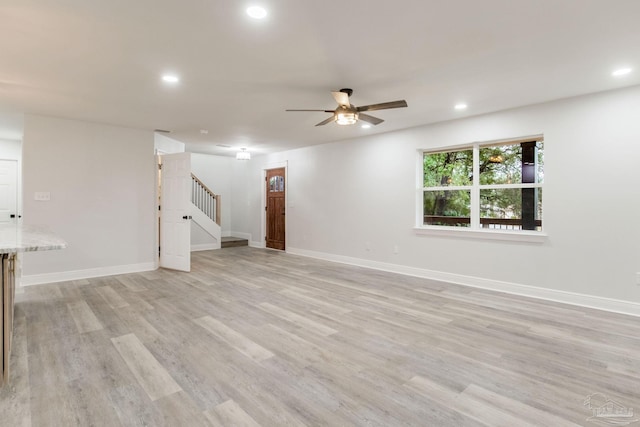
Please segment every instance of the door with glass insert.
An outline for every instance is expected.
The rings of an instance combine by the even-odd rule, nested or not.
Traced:
[[[274,249],[285,250],[285,168],[275,169],[267,170],[266,177],[266,247]]]

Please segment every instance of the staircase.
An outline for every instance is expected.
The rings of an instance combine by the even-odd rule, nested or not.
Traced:
[[[235,237],[222,237],[221,246],[222,248],[235,247],[244,246],[248,246],[248,240],[246,239]]]
[[[220,249],[222,241],[221,235],[220,216],[220,195],[216,195],[203,183],[195,175],[191,174],[192,180],[191,203],[191,212],[192,220],[212,237],[216,240],[211,249]]]

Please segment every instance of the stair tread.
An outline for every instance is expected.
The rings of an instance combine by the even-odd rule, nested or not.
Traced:
[[[231,241],[247,241],[247,239],[235,237],[230,236],[226,236],[221,238],[222,242]]]
[[[248,246],[248,241],[247,239],[229,236],[225,237],[221,237],[221,247],[223,248],[227,247]]]

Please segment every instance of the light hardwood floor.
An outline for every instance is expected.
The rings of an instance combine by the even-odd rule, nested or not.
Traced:
[[[587,419],[593,412],[582,403],[591,395],[593,407],[608,398],[640,413],[640,319],[636,318],[304,258],[271,251],[242,247],[193,254],[193,272],[186,274],[166,270],[31,287],[18,296],[11,384],[0,391],[0,426],[409,426],[597,426]]]

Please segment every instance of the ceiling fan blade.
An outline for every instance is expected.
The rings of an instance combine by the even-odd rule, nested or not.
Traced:
[[[334,113],[334,110],[329,110],[311,109],[288,109],[284,111],[291,112],[321,112]]]
[[[349,96],[347,93],[343,92],[331,92],[334,98],[339,105],[350,106]]]
[[[335,116],[332,115],[332,116],[325,120],[315,125],[316,126],[322,126],[332,122],[335,120]]]
[[[377,125],[383,122],[384,120],[365,114],[360,113],[358,116],[359,119],[374,125]]]
[[[387,109],[408,107],[408,106],[405,100],[398,100],[400,101],[395,101],[376,104],[358,107],[357,110],[358,112],[365,111],[371,111]]]

